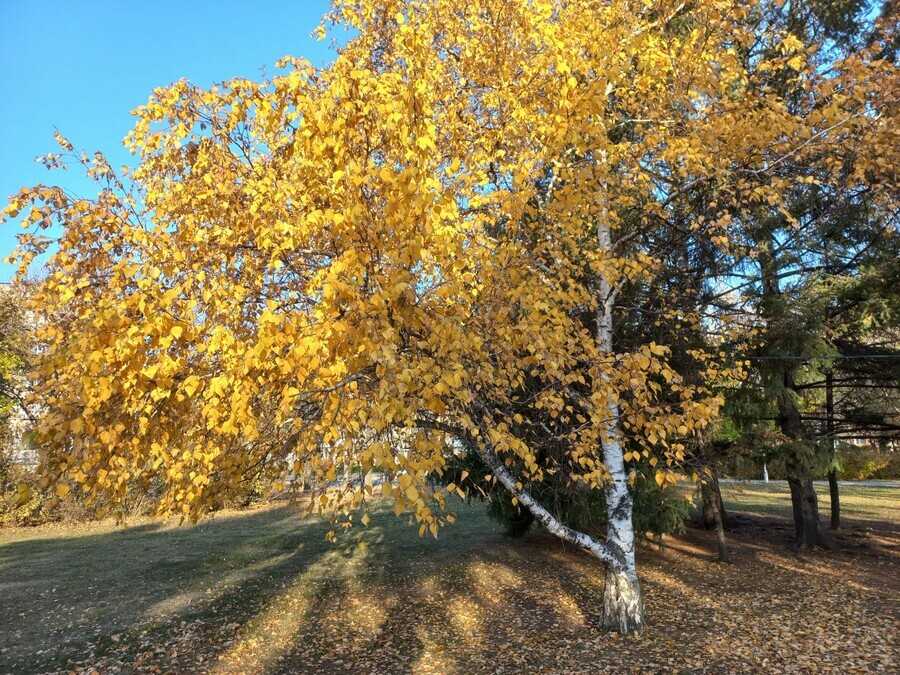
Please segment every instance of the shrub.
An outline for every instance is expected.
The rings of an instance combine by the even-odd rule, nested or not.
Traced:
[[[671,487],[661,488],[654,479],[655,472],[648,464],[636,467],[637,473],[631,487],[634,500],[634,525],[637,536],[658,535],[683,533],[690,514],[690,504],[678,490]],[[467,485],[469,497],[486,501],[489,515],[504,526],[507,535],[513,537],[525,536],[535,519],[529,511],[520,505],[514,505],[510,495],[504,488],[484,479],[486,471],[478,458],[467,452],[453,458],[444,474],[443,482]],[[532,495],[559,520],[566,525],[584,531],[597,531],[605,524],[607,516],[606,504],[602,491],[588,489],[550,478],[548,482],[527,485]],[[469,472],[466,481],[461,480],[463,472]]]
[[[842,480],[890,479],[900,478],[900,452],[879,450],[874,448],[850,448],[845,446],[839,449],[837,460],[838,477]]]

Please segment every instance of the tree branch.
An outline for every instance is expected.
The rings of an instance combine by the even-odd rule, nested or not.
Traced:
[[[442,422],[421,419],[416,422],[421,427],[444,432],[463,440],[481,459],[497,479],[523,507],[527,508],[537,520],[556,536],[588,551],[609,567],[621,572],[622,564],[605,545],[585,533],[579,532],[563,524],[555,517],[528,492],[521,485],[497,455],[487,440],[487,431],[482,424],[481,438],[477,439],[465,430]]]

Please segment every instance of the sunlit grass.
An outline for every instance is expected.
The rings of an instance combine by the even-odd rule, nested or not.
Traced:
[[[786,481],[772,481],[768,483],[737,481],[722,481],[721,486],[726,508],[740,512],[764,515],[782,515],[789,518],[791,514],[791,503],[790,492]],[[876,520],[900,523],[900,489],[895,487],[867,486],[840,484],[839,491],[842,517],[852,520]],[[820,513],[827,517],[830,507],[830,496],[828,485],[816,482],[815,487],[818,497]]]

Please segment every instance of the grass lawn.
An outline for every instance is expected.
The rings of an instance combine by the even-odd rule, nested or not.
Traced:
[[[884,486],[840,484],[839,488],[842,518],[851,521],[888,521],[900,526],[900,488]],[[790,494],[786,481],[772,481],[768,483],[723,480],[721,484],[722,492],[726,507],[744,513],[759,515],[781,515],[790,514],[791,507]],[[829,523],[830,496],[828,485],[818,481],[815,486],[819,501],[820,515],[824,523]]]
[[[889,672],[896,668],[899,488],[845,490],[847,513],[868,521],[851,546],[839,552],[815,552],[798,559],[791,551],[785,531],[743,525],[731,535],[734,563],[716,564],[712,534],[697,530],[640,551],[641,570],[650,624],[642,635],[625,639],[594,630],[604,578],[594,559],[538,532],[518,541],[505,538],[480,504],[455,506],[460,519],[437,539],[418,539],[416,529],[386,510],[376,515],[366,533],[367,548],[358,546],[358,530],[333,544],[325,543],[326,523],[300,519],[298,509],[285,505],[221,514],[197,527],[178,527],[143,521],[122,529],[106,523],[0,532],[0,673],[57,671],[227,673],[364,672],[368,673],[761,672],[836,670],[843,672]],[[726,497],[730,507],[783,516],[785,501],[770,486]]]

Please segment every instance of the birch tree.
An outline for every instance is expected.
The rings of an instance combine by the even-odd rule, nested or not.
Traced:
[[[48,165],[78,160],[100,185],[96,199],[75,198],[59,187],[37,186],[12,197],[6,215],[26,210],[21,265],[50,246],[52,254],[34,305],[45,321],[38,390],[43,402],[39,439],[45,452],[45,485],[63,497],[72,486],[114,508],[130,490],[153,484],[159,488],[159,513],[199,518],[250,475],[311,471],[324,483],[350,462],[386,474],[383,497],[433,535],[454,518],[449,497],[466,485],[431,486],[460,442],[472,447],[494,479],[551,532],[594,555],[606,570],[601,626],[626,633],[641,629],[645,619],[635,556],[629,462],[649,461],[660,484],[675,482],[687,439],[706,426],[721,402],[702,385],[685,383],[669,363],[666,344],[616,345],[622,284],[651,277],[657,264],[652,247],[628,247],[627,218],[649,233],[702,196],[707,210],[689,220],[688,231],[725,248],[734,207],[749,200],[776,204],[787,185],[769,171],[783,158],[828,139],[829,128],[858,123],[883,82],[867,61],[848,68],[848,86],[826,93],[832,103],[801,118],[758,87],[737,52],[761,38],[744,20],[750,7],[720,0],[582,2],[358,0],[338,3],[320,33],[333,23],[347,24],[355,36],[324,70],[288,57],[263,81],[236,79],[205,90],[183,81],[153,92],[126,142],[137,157],[133,169],[115,172],[101,156],[79,157],[66,138]],[[578,489],[604,490],[610,515],[604,538],[563,525],[525,486],[561,472]],[[309,508],[334,517],[337,528],[370,523],[371,485],[349,484],[316,495]],[[807,55],[777,30],[764,36],[775,47],[769,67],[805,71]],[[537,425],[565,449],[560,459],[542,459],[531,440]],[[701,319],[662,297],[660,321],[695,322]],[[723,369],[708,354],[697,354],[712,379]],[[54,223],[63,226],[57,241],[46,239]]]

